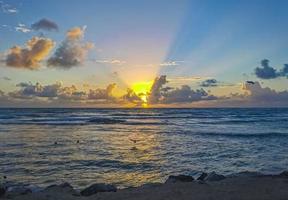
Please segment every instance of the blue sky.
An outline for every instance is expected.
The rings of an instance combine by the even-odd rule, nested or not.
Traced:
[[[25,46],[25,43],[33,37],[41,35],[52,40],[56,44],[46,59],[41,60],[41,66],[36,71],[23,68],[7,67],[4,62],[0,63],[0,76],[7,77],[12,80],[0,79],[0,90],[7,92],[17,89],[16,84],[22,82],[50,84],[60,81],[65,85],[79,85],[88,84],[99,87],[105,87],[108,83],[116,82],[122,92],[137,82],[145,82],[152,81],[156,76],[165,75],[177,86],[182,84],[186,84],[192,87],[197,87],[197,83],[193,77],[198,77],[202,80],[212,78],[226,85],[237,85],[247,79],[261,82],[262,86],[267,86],[278,91],[287,89],[288,82],[286,77],[263,79],[255,76],[254,69],[259,66],[262,59],[269,59],[271,66],[280,71],[284,64],[288,62],[287,56],[288,38],[288,15],[286,9],[288,5],[288,1],[282,0],[243,0],[239,1],[233,0],[156,0],[137,1],[127,0],[120,1],[114,0],[89,0],[81,1],[55,0],[43,1],[29,0],[25,1],[13,0],[6,1],[2,0],[0,16],[0,51],[4,61],[7,53],[13,45]],[[83,62],[77,66],[68,69],[50,68],[45,65],[46,60],[52,55],[65,39],[66,32],[74,27],[80,27],[83,31],[83,41],[95,44],[94,48],[89,51]],[[44,18],[50,20],[58,25],[60,31],[39,31],[31,30],[31,25]],[[234,91],[236,87],[226,88],[221,91],[217,88],[209,88],[212,92],[227,93]],[[25,33],[15,30],[22,24],[31,31]],[[18,12],[8,12],[7,8],[14,9]],[[175,79],[179,80],[183,78],[182,82],[177,85]]]

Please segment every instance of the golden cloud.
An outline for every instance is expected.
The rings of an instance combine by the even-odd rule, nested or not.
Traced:
[[[10,49],[5,59],[6,65],[12,67],[20,68],[24,68],[34,70],[32,69],[37,69],[40,67],[40,63],[47,57],[53,48],[55,44],[56,43],[52,40],[48,38],[33,37],[32,39],[27,42],[25,47],[15,46]]]

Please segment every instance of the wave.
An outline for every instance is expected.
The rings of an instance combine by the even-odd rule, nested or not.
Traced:
[[[284,122],[288,122],[288,119],[266,119],[261,118],[257,119],[253,119],[239,120],[238,119],[232,120],[224,120],[208,121],[199,121],[200,124],[240,124],[251,123],[255,123],[272,122],[270,123],[277,122],[277,123]]]
[[[106,118],[91,118],[93,119],[89,119],[87,122],[91,123],[104,124],[114,124],[123,123],[127,121],[125,120],[120,119]]]
[[[230,137],[247,138],[264,138],[281,137],[288,137],[288,133],[270,132],[272,133],[246,133],[248,134],[240,133],[231,133],[207,132],[203,132],[201,133],[196,133],[196,135],[217,137],[221,136],[222,137]]]

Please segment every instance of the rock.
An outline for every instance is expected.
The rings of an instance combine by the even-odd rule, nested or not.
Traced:
[[[44,191],[52,191],[58,193],[68,193],[74,195],[78,195],[79,193],[75,190],[74,189],[69,183],[66,182],[58,185],[56,185],[56,184],[48,186],[49,187],[46,187]]]
[[[96,183],[81,191],[80,194],[84,196],[90,196],[97,193],[102,192],[116,192],[117,190],[117,189],[114,185],[101,183]]]
[[[165,182],[165,183],[169,183],[184,182],[191,182],[195,179],[191,176],[186,175],[182,175],[174,176],[172,175],[168,177],[168,178]]]
[[[288,171],[283,171],[283,172],[279,174],[279,176],[284,178],[288,178]]]
[[[31,190],[32,193],[38,193],[43,191],[43,188],[42,188],[38,186],[33,185],[30,185],[26,187]]]
[[[65,182],[66,183],[62,183],[58,185],[56,184],[51,185],[45,188],[45,190],[48,190],[54,188],[62,188],[62,189],[66,188],[73,189],[73,188],[69,183]]]
[[[27,187],[23,186],[10,186],[12,187],[8,187],[7,192],[8,192],[14,195],[22,195],[30,193],[32,193],[31,189]]]
[[[263,174],[259,172],[247,171],[242,171],[244,172],[235,173],[228,176],[229,177],[256,177],[263,176]]]
[[[199,181],[204,181],[204,180],[208,175],[208,174],[204,172],[196,179]]]
[[[0,197],[5,195],[6,191],[6,187],[4,185],[0,185]]]
[[[210,173],[209,173],[204,180],[207,181],[219,181],[225,179],[225,176],[224,175],[220,175],[216,173],[214,171]]]

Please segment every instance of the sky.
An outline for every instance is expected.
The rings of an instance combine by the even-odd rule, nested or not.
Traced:
[[[288,44],[288,14],[286,10],[288,4],[287,0],[218,0],[141,0],[137,1],[129,0],[87,0],[83,1],[53,0],[46,1],[28,0],[0,0],[0,107],[151,107],[271,107],[288,106],[288,64],[287,48]]]

